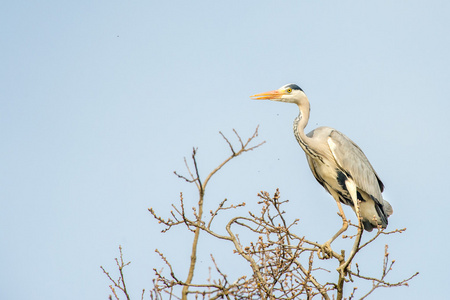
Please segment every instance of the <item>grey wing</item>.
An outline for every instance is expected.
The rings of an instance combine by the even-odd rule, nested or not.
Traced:
[[[339,167],[351,177],[359,189],[376,198],[378,202],[383,201],[380,193],[384,190],[384,186],[372,166],[363,152],[355,143],[346,136],[338,131],[334,130],[330,134],[328,140],[328,144],[333,155]]]

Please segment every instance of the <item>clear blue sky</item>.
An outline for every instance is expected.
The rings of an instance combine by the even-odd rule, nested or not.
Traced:
[[[100,264],[112,271],[120,243],[127,259],[133,261],[127,272],[131,293],[139,297],[141,288],[148,288],[155,267],[163,267],[153,249],[160,248],[185,273],[191,238],[180,229],[161,236],[159,226],[147,211],[150,206],[166,216],[182,190],[188,198],[195,195],[194,188],[174,177],[173,170],[184,171],[183,156],[190,156],[192,146],[197,146],[201,171],[205,174],[229,153],[218,132],[232,135],[232,127],[246,137],[260,124],[260,139],[268,141],[263,147],[234,161],[212,181],[207,195],[208,209],[226,197],[236,202],[255,203],[257,191],[280,189],[284,198],[290,199],[289,216],[300,220],[319,241],[325,241],[339,225],[334,200],[316,183],[292,134],[292,122],[297,114],[296,107],[287,104],[251,101],[249,95],[277,88],[291,81],[299,84],[309,96],[312,111],[309,129],[324,125],[336,128],[352,138],[364,150],[386,186],[385,198],[395,207],[389,228],[408,228],[406,233],[381,240],[365,255],[378,266],[385,242],[389,244],[391,256],[397,260],[392,279],[400,279],[418,271],[422,272],[409,288],[383,289],[374,298],[395,299],[436,299],[447,293],[450,260],[447,254],[449,221],[448,178],[450,71],[450,3],[446,1],[296,1],[7,1],[0,5],[0,141],[0,259],[2,266],[0,277],[0,299],[106,299],[109,292],[107,278],[101,273]],[[210,245],[199,262],[204,270],[209,264],[208,253],[224,249],[220,243]]]

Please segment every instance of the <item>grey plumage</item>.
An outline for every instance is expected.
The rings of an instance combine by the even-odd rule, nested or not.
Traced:
[[[354,204],[351,196],[345,185],[345,181],[349,180],[353,180],[357,188],[357,197],[360,202],[360,212],[365,230],[371,231],[379,225],[385,228],[388,224],[388,216],[392,214],[392,208],[390,204],[382,198],[382,192],[384,189],[384,185],[363,152],[355,143],[342,133],[334,129],[327,127],[320,127],[306,134],[308,137],[320,140],[324,144],[328,144],[328,149],[324,148],[325,151],[330,151],[331,155],[323,156],[323,163],[329,167],[320,166],[316,158],[306,155],[309,165],[313,174],[319,183],[333,196],[331,189],[338,194],[339,200],[342,203],[351,206],[354,210]],[[329,180],[326,183],[321,176],[327,172],[327,177],[336,178],[336,180]]]
[[[359,211],[364,230],[371,231],[379,226],[385,229],[388,224],[388,217],[394,212],[391,206],[382,196],[384,186],[382,182],[362,150],[349,138],[335,129],[327,127],[319,127],[305,135],[304,130],[309,119],[310,106],[308,99],[302,89],[294,84],[288,84],[275,91],[254,95],[253,99],[264,99],[297,104],[300,111],[299,115],[294,122],[294,134],[299,144],[304,151],[310,168],[315,178],[333,197],[336,201],[351,206],[358,216]]]

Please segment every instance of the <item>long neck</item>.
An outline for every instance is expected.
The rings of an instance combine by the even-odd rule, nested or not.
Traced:
[[[314,157],[321,159],[321,158],[314,149],[313,143],[313,139],[309,137],[305,134],[304,130],[309,120],[310,112],[310,107],[309,103],[307,103],[302,105],[298,105],[300,111],[298,116],[295,119],[293,125],[294,134],[298,142],[304,151]]]

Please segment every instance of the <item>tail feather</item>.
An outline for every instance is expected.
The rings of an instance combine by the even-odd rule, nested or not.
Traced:
[[[371,195],[362,192],[360,205],[362,221],[365,230],[370,232],[371,231],[379,226],[386,228],[388,224],[388,218],[393,212],[392,206],[386,200],[382,199],[380,201]]]
[[[385,213],[388,217],[393,214],[393,209],[389,202],[383,199],[383,209]]]
[[[376,211],[381,221],[381,224],[382,228],[386,228],[388,224],[388,217],[383,208],[382,204],[379,202],[374,200],[375,206]]]

